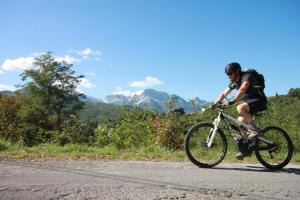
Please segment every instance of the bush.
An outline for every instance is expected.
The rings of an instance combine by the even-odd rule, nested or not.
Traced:
[[[95,130],[95,135],[97,143],[101,146],[107,146],[113,143],[112,137],[114,129],[106,124],[101,124],[103,125],[99,125]]]
[[[25,145],[30,146],[32,146],[41,143],[43,140],[43,136],[44,136],[46,132],[45,130],[34,125],[30,124],[22,123],[18,128],[17,133],[19,136],[19,142],[20,142]]]
[[[87,123],[83,123],[79,122],[76,116],[74,116],[73,115],[72,120],[70,123],[65,125],[61,131],[55,130],[57,131],[53,131],[54,135],[56,135],[56,137],[55,142],[61,145],[64,145],[70,143],[84,143],[93,142],[94,140],[94,129]]]
[[[14,96],[7,96],[3,94],[0,93],[0,137],[5,138],[3,139],[8,139],[16,141],[18,140],[17,129],[17,127],[19,123],[19,119],[17,115],[17,112],[19,108],[19,106]]]
[[[116,147],[119,149],[124,149],[144,146],[150,144],[151,140],[150,129],[148,128],[147,121],[124,121],[126,120],[119,122],[121,123],[115,126],[117,127],[110,127],[110,126],[106,124],[100,125],[95,129],[95,134],[98,145],[105,146],[111,145]]]
[[[9,145],[8,142],[4,141],[5,140],[0,139],[0,151],[3,151],[7,150]]]
[[[122,117],[119,123],[115,125],[114,123],[107,123],[99,125],[95,130],[95,134],[97,143],[102,146],[107,146],[109,145],[117,147],[119,149],[125,149],[146,146],[153,143],[153,138],[149,126],[149,122],[151,118],[152,114],[148,111],[144,111],[140,109],[136,108],[130,110],[126,108],[121,112]]]
[[[184,139],[184,135],[185,135],[187,131],[186,122],[187,117],[178,113],[168,113],[167,115],[157,116],[152,120],[151,127],[151,131],[155,138],[155,144],[170,149],[181,149],[183,144]]]

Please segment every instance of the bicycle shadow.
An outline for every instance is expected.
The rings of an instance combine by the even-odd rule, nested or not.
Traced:
[[[264,167],[256,166],[246,165],[248,166],[242,167],[234,167],[230,166],[230,167],[219,166],[211,168],[209,169],[214,169],[230,171],[236,171],[234,170],[241,171],[260,172],[275,173],[286,173],[291,174],[300,175],[300,168],[289,168],[287,167],[280,170],[274,170],[268,169]]]

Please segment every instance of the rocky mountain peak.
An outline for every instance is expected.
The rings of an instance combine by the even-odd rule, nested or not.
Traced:
[[[138,106],[144,108],[152,109],[156,109],[163,112],[167,111],[167,103],[171,100],[172,96],[176,96],[176,108],[182,108],[187,112],[191,112],[194,108],[192,107],[200,108],[206,101],[196,98],[194,101],[195,105],[192,105],[187,101],[183,98],[177,95],[173,95],[166,93],[168,92],[163,92],[152,89],[146,89],[146,90],[134,92],[132,93],[128,96],[120,95],[121,94],[115,95],[109,95],[104,98],[102,102],[115,105],[124,105]]]

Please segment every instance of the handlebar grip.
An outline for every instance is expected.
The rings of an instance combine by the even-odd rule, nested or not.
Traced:
[[[219,109],[223,109],[227,108],[225,104],[218,102],[219,103],[214,103],[208,108],[212,109],[219,108]]]

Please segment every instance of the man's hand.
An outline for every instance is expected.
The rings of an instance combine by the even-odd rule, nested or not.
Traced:
[[[236,101],[233,99],[229,100],[228,103],[229,105],[233,105]]]
[[[211,104],[210,107],[211,109],[215,109],[217,106],[218,102],[215,102]]]
[[[228,108],[236,102],[234,99],[232,99],[228,101],[224,101],[223,104],[226,108]]]

